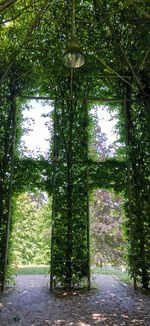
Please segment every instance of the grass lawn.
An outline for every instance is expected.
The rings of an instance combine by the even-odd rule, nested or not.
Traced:
[[[16,272],[17,275],[40,275],[45,274],[45,275],[49,274],[50,268],[49,266],[41,265],[22,265],[24,266],[19,266]]]
[[[95,267],[91,267],[91,274],[100,274],[111,275],[115,276],[122,282],[127,284],[131,284],[131,279],[128,274],[127,272],[123,272],[114,268],[109,268],[105,267],[99,268],[101,267],[97,267],[93,266]]]
[[[104,267],[103,268],[97,267],[93,266],[95,267],[91,267],[91,274],[98,274],[113,275],[117,277],[120,281],[127,284],[131,284],[131,280],[127,272],[123,272],[118,270],[114,268],[110,268]],[[48,275],[50,272],[50,266],[40,265],[22,265],[24,266],[19,266],[19,267],[16,272],[17,275],[41,275],[43,274]]]

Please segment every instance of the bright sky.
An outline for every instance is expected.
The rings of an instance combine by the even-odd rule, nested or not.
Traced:
[[[115,118],[111,119],[111,115],[110,114],[107,110],[105,106],[101,106],[97,109],[99,120],[99,124],[103,133],[105,133],[107,137],[107,140],[106,143],[108,147],[110,145],[116,140],[117,136],[115,132],[115,126],[117,122]]]
[[[42,117],[43,114],[48,114],[51,110],[51,106],[49,105],[44,105],[46,106],[41,105],[41,103],[34,100],[33,100],[29,103],[32,105],[32,109],[25,109],[23,110],[23,114],[25,118],[29,118],[29,120],[25,120],[23,126],[25,129],[29,127],[31,129],[33,129],[27,133],[29,134],[24,134],[22,138],[23,143],[24,142],[26,149],[25,153],[29,152],[34,151],[34,155],[32,156],[37,156],[38,153],[44,156],[45,156],[49,149],[49,144],[50,132],[47,125],[49,121],[49,117]],[[107,112],[106,107],[102,106],[101,105],[98,109],[99,124],[103,133],[105,133],[107,137],[107,141],[106,143],[108,147],[111,144],[116,140],[116,136],[114,132],[114,128],[116,123],[116,119],[112,120],[109,112]]]
[[[24,118],[29,118],[29,120],[25,120],[23,124],[23,126],[25,129],[29,127],[32,130],[28,132],[29,133],[23,135],[22,140],[25,144],[27,151],[34,151],[36,157],[36,153],[39,151],[41,155],[43,155],[48,152],[49,148],[49,144],[50,132],[47,125],[45,125],[49,123],[49,117],[45,117],[41,116],[44,114],[48,114],[51,110],[51,106],[50,105],[46,105],[44,106],[34,100],[30,102],[32,106],[32,109],[25,109],[23,110],[23,114]]]

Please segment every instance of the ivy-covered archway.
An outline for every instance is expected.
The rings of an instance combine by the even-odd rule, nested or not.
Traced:
[[[0,150],[1,178],[0,206],[1,210],[0,221],[0,283],[3,291],[6,278],[9,237],[11,221],[11,204],[13,192],[21,188],[28,183],[36,183],[44,188],[53,195],[53,218],[51,287],[59,285],[70,288],[78,284],[86,277],[88,282],[88,288],[90,283],[89,264],[89,227],[88,198],[90,189],[100,186],[108,185],[118,191],[123,190],[126,200],[126,233],[129,246],[128,251],[130,270],[135,281],[139,278],[146,289],[149,283],[150,259],[149,253],[150,233],[149,211],[150,175],[150,137],[149,128],[150,120],[149,105],[150,101],[149,90],[149,33],[148,29],[149,9],[147,2],[123,1],[77,1],[76,8],[76,23],[77,35],[85,50],[86,64],[78,70],[71,71],[63,66],[62,59],[69,37],[71,24],[70,17],[71,5],[66,1],[57,1],[53,3],[39,1],[31,3],[18,1],[3,2],[0,7],[1,19],[1,45],[0,62],[1,72],[0,81],[1,85],[0,138],[1,145]],[[17,146],[20,135],[21,104],[28,98],[38,96],[53,100],[55,109],[53,115],[54,126],[53,131],[53,144],[49,160],[21,160],[17,155]],[[118,103],[122,103],[118,112],[120,121],[119,128],[123,146],[122,155],[118,158],[98,163],[89,157],[88,146],[89,130],[90,126],[88,112],[91,101],[100,101],[109,102],[111,107]],[[40,180],[43,172],[45,179]]]

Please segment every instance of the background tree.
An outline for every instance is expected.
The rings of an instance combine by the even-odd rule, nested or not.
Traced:
[[[90,207],[91,219],[91,239],[92,253],[91,260],[92,264],[97,264],[95,265],[101,266],[104,264],[110,264],[114,266],[120,266],[125,263],[124,258],[124,251],[125,245],[123,240],[122,229],[122,220],[123,216],[122,204],[122,200],[121,196],[117,196],[110,192],[103,190],[98,190],[94,192],[92,202]]]
[[[10,242],[11,240],[12,263],[16,268],[20,265],[40,264],[49,265],[50,261],[50,245],[51,223],[50,211],[51,209],[51,202],[44,193],[38,191],[35,193],[23,193],[16,197],[13,201],[13,209],[15,205],[13,216],[14,223],[13,225]]]
[[[92,253],[91,260],[93,264],[98,264],[100,267],[103,264],[110,264],[114,265],[119,266],[124,263],[123,249],[125,249],[122,231],[123,209],[122,210],[123,199],[121,195],[115,195],[113,191],[109,191],[104,189],[99,189],[93,192],[90,207],[90,213],[91,219],[90,225],[91,239]],[[112,154],[112,148],[114,155],[117,154],[117,147],[115,146],[115,142],[107,146],[107,138],[106,134],[101,131],[101,122],[97,114],[98,110],[102,110],[102,108],[97,106],[93,113],[93,121],[94,119],[93,127],[91,147],[91,152],[95,151],[95,159],[99,162],[109,159]],[[110,111],[110,119],[116,118],[116,113]],[[109,109],[106,105],[105,110],[112,110],[111,105]],[[116,122],[117,125],[117,119]]]

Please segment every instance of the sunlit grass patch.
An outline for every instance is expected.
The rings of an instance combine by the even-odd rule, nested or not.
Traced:
[[[119,280],[120,281],[126,284],[131,284],[131,279],[128,273],[117,269],[118,268],[112,268],[114,267],[110,268],[105,267],[99,268],[101,267],[92,266],[91,269],[91,274],[98,274],[111,275],[116,276]]]
[[[16,272],[17,275],[38,275],[49,274],[50,268],[49,266],[41,265],[21,265],[23,266],[19,266]]]

